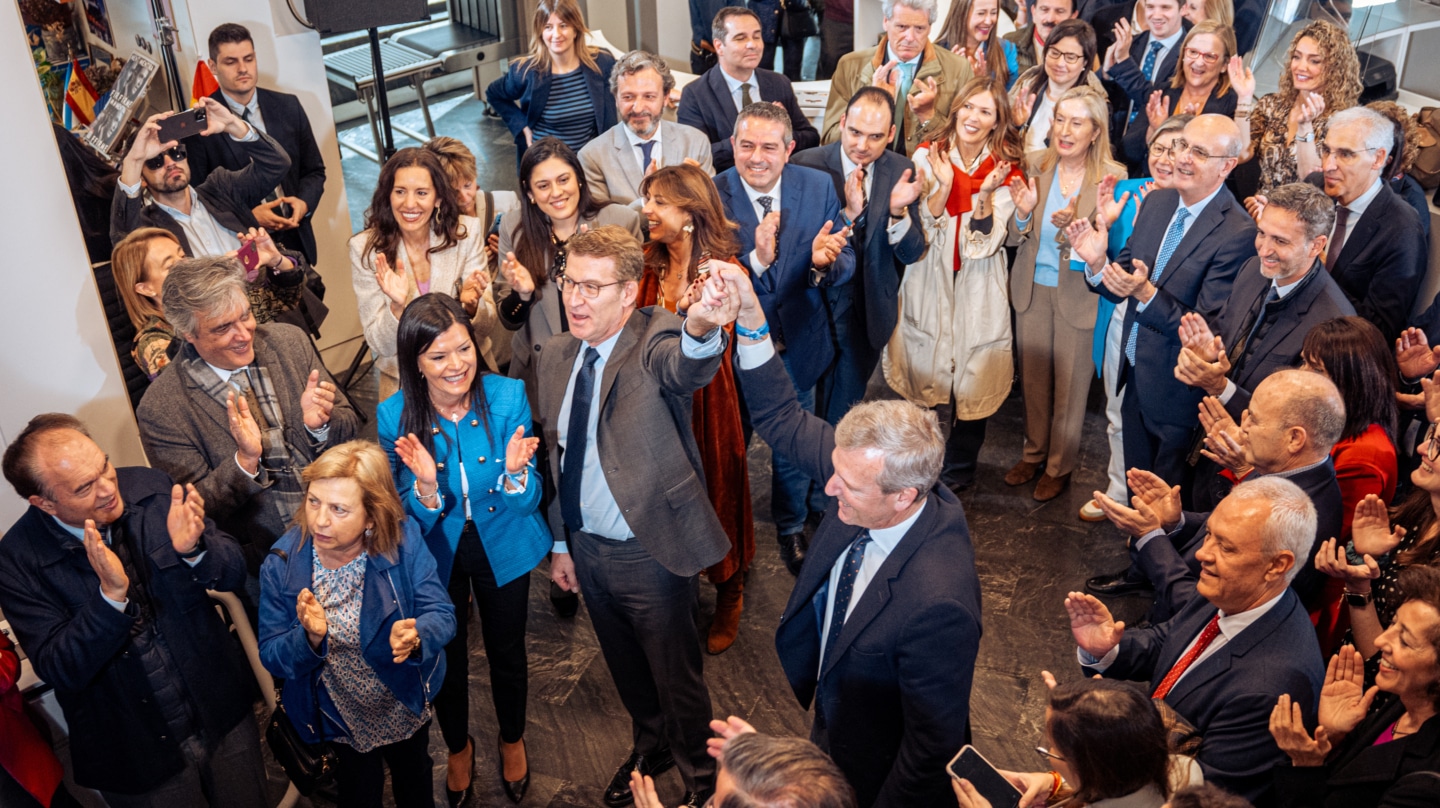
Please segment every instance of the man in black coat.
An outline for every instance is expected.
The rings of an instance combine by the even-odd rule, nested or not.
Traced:
[[[847,410],[864,397],[866,385],[898,321],[898,282],[905,266],[919,261],[927,249],[918,208],[921,184],[910,159],[886,148],[895,136],[893,97],[878,87],[864,87],[854,95],[841,122],[841,141],[794,154],[793,163],[826,172],[833,182],[846,221],[857,260],[856,273],[851,283],[831,286],[824,289],[837,344],[836,360],[821,379],[824,418],[835,425]]]
[[[811,148],[820,144],[819,133],[801,110],[789,79],[783,75],[758,67],[764,50],[759,17],[747,8],[730,6],[721,9],[714,19],[712,31],[718,64],[684,88],[676,115],[676,121],[707,133],[711,141],[711,152],[714,170],[718,174],[735,165],[731,140],[739,110],[751,102],[764,101],[780,104],[790,117],[796,151]]]
[[[1392,148],[1393,125],[1387,118],[1362,106],[1334,113],[1322,149],[1322,174],[1308,178],[1336,202],[1336,222],[1325,257],[1326,267],[1351,300],[1358,314],[1376,325],[1389,342],[1395,340],[1406,325],[1427,267],[1426,241],[1416,211],[1382,179],[1388,151]]]
[[[290,166],[275,189],[251,210],[259,226],[269,230],[277,243],[303,254],[312,266],[317,262],[316,246],[311,219],[324,191],[326,167],[307,116],[297,96],[257,87],[258,69],[251,33],[243,26],[226,22],[212,31],[209,37],[209,66],[221,88],[210,97],[228,107],[233,113],[274,139],[290,158]],[[198,141],[189,158],[193,185],[201,185],[216,167],[238,172],[250,163],[250,155],[231,140],[220,138],[205,138]]]
[[[100,790],[111,805],[268,806],[259,737],[251,711],[256,686],[236,644],[205,590],[235,591],[245,578],[245,565],[237,544],[204,516],[204,502],[193,486],[179,487],[164,473],[144,467],[116,469],[77,418],[53,412],[35,417],[5,450],[3,474],[30,507],[0,540],[0,605],[38,675],[54,688],[66,720],[76,783]]]
[[[811,738],[831,756],[854,787],[861,807],[943,806],[952,796],[944,765],[967,738],[970,693],[981,631],[980,590],[962,505],[938,480],[944,444],[935,415],[904,401],[876,401],[858,405],[835,427],[804,411],[770,339],[763,312],[745,274],[725,269],[721,274],[728,294],[740,295],[737,359],[740,381],[756,432],[837,498],[817,530],[777,630],[775,646],[793,691],[802,706],[816,708]]]

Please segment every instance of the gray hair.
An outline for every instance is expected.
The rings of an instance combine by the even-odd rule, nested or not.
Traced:
[[[1342,110],[1331,115],[1327,124],[1327,129],[1332,130],[1338,127],[1354,124],[1358,124],[1364,127],[1363,141],[1365,149],[1382,150],[1388,155],[1394,146],[1394,123],[1379,112],[1364,106],[1357,106]]]
[[[751,732],[735,736],[725,743],[722,766],[730,774],[734,790],[718,803],[718,808],[856,808],[857,800],[853,789],[832,759],[810,741],[792,737],[775,737]]]
[[[618,95],[620,78],[634,75],[646,69],[654,70],[662,79],[663,93],[667,97],[675,85],[675,80],[664,58],[644,50],[637,49],[625,54],[614,66],[609,77],[609,84],[612,95]]]
[[[246,302],[247,287],[243,265],[235,258],[220,255],[178,260],[171,268],[162,286],[162,301],[166,318],[178,334],[189,337],[196,336],[199,318],[224,313]]]
[[[788,113],[785,109],[773,103],[764,101],[757,101],[741,109],[737,116],[734,131],[738,133],[741,123],[748,119],[756,119],[774,122],[782,124],[784,144],[789,145],[794,141],[793,132],[793,126]]]
[[[1290,212],[1304,224],[1306,239],[1312,240],[1322,235],[1329,235],[1335,226],[1335,202],[1320,189],[1307,183],[1289,183],[1273,189],[1266,195],[1266,206],[1280,209]]]
[[[851,408],[836,427],[834,436],[837,447],[847,450],[877,449],[884,454],[884,463],[876,482],[885,494],[895,493],[913,487],[921,496],[936,484],[941,471],[945,441],[934,412],[902,400],[881,400],[858,404]]]
[[[1170,115],[1156,128],[1147,145],[1152,145],[1161,135],[1172,133],[1179,134],[1195,116],[1188,114]]]
[[[1326,375],[1299,369],[1285,369],[1272,374],[1263,381],[1262,385],[1286,385],[1289,389],[1282,399],[1279,415],[1282,428],[1299,427],[1305,430],[1314,450],[1327,456],[1343,433],[1345,422],[1345,408],[1343,399],[1335,385]]]
[[[1317,513],[1312,500],[1298,485],[1286,478],[1274,476],[1264,476],[1242,482],[1233,489],[1225,499],[1243,503],[1262,502],[1269,505],[1270,512],[1261,530],[1261,553],[1268,561],[1286,550],[1293,554],[1295,562],[1285,576],[1287,586],[1310,560],[1310,551],[1316,539]]]
[[[892,20],[896,6],[902,6],[926,13],[929,23],[933,25],[938,17],[938,0],[882,0],[882,19],[887,20]]]

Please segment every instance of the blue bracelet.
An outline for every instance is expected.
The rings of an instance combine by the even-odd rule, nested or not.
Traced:
[[[753,330],[747,329],[740,325],[737,320],[735,324],[735,329],[738,335],[747,339],[755,341],[763,340],[770,332],[770,327],[768,321],[762,325],[759,329]]]

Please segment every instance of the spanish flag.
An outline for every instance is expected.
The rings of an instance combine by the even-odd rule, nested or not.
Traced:
[[[65,84],[65,102],[72,121],[88,127],[93,121],[98,94],[79,64],[77,59],[72,59]]]
[[[199,105],[202,98],[213,95],[220,88],[207,64],[203,59],[197,62],[192,85],[192,91],[191,108]]]

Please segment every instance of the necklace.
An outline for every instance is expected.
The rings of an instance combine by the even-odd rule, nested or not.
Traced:
[[[1078,173],[1078,176],[1072,176],[1071,180],[1067,182],[1064,167],[1057,165],[1057,174],[1059,182],[1059,187],[1063,197],[1068,200],[1072,192],[1079,183],[1083,181],[1084,173],[1083,166]]]

